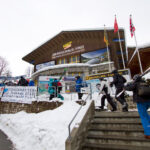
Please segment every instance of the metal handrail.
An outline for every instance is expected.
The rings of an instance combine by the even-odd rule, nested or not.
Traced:
[[[88,100],[89,95],[92,95],[89,93],[87,97],[84,101],[81,105],[76,113],[70,122],[68,126],[69,136],[69,141],[71,138],[71,131],[70,127],[72,123],[78,114],[82,107],[84,103],[85,101],[86,103],[87,98]]]

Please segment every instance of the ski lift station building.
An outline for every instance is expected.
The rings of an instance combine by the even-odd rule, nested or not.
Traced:
[[[120,40],[118,38],[118,34],[114,32],[114,28],[107,28],[107,31],[108,47],[104,41],[104,29],[85,30],[63,31],[58,34],[50,39],[22,58],[25,61],[29,63],[34,65],[34,72],[32,76],[33,79],[37,79],[40,76],[48,76],[46,75],[55,76],[60,76],[63,72],[66,68],[66,76],[74,76],[79,75],[84,77],[89,75],[102,73],[104,72],[108,72],[114,69],[122,69],[127,68],[128,63],[127,61],[129,57],[127,51],[125,35],[125,31],[123,28],[119,28]],[[121,52],[119,40],[121,42],[122,52]],[[136,69],[132,67],[131,73],[132,75],[132,70]]]
[[[108,72],[111,67],[111,70],[115,68],[118,69],[123,69],[123,64],[121,52],[118,38],[118,34],[114,33],[114,28],[108,28],[107,31],[108,47],[104,41],[104,29],[85,30],[63,31],[58,34],[50,39],[27,55],[22,58],[25,61],[29,63],[34,65],[34,72],[33,76],[34,79],[41,75],[61,75],[65,67],[67,76],[72,76],[79,75],[83,76],[105,72]],[[127,53],[126,48],[125,33],[123,28],[119,30],[120,35],[120,39],[122,47],[122,52],[124,59],[125,65],[127,65]]]

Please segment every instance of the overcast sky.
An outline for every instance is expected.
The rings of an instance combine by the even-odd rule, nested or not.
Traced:
[[[10,65],[10,68],[14,76],[24,74],[26,69],[30,65],[26,62],[22,61],[22,57],[23,57],[60,32],[64,30],[89,29],[99,28],[103,28],[104,24],[108,27],[114,27],[114,15],[117,14],[117,20],[119,27],[125,28],[126,38],[126,42],[127,46],[134,46],[135,44],[134,38],[131,38],[129,28],[129,15],[132,14],[133,23],[136,29],[136,34],[137,42],[139,46],[144,45],[150,43],[150,37],[149,39],[150,31],[150,23],[149,19],[150,9],[150,0],[0,0],[0,56],[6,58]]]

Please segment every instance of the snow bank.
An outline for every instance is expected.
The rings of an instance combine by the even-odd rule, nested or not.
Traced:
[[[4,131],[8,136],[13,143],[14,143],[17,150],[65,150],[65,140],[67,139],[68,135],[68,125],[80,106],[74,100],[70,100],[68,96],[66,98],[63,105],[54,110],[50,110],[46,111],[36,114],[29,114],[23,111],[15,114],[4,114],[0,116],[0,129]],[[91,100],[88,100],[86,105],[81,109],[81,111],[71,127],[72,129],[74,125],[75,125],[79,123],[83,117],[91,102]]]

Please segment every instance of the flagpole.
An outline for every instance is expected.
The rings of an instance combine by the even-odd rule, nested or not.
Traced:
[[[119,42],[121,53],[123,64],[124,69],[125,69],[125,65],[123,53],[122,48],[120,37],[119,28],[118,29],[118,34]],[[116,19],[116,14],[115,17]]]
[[[110,59],[110,55],[108,45],[106,42],[107,50],[108,58],[109,68],[109,72],[111,72]],[[104,26],[104,32],[106,32],[105,25]]]
[[[141,74],[143,74],[143,70],[140,57],[139,50],[137,44],[136,35],[135,37],[135,32],[133,33],[134,35],[134,37],[136,45],[136,49],[138,56],[139,63],[140,67]]]
[[[143,70],[140,57],[139,51],[136,38],[135,33],[134,31],[133,33],[134,37],[136,46],[136,50],[134,51],[137,51],[138,57],[138,59],[140,67],[141,74],[143,74]],[[130,15],[130,16],[132,20],[132,15]]]

